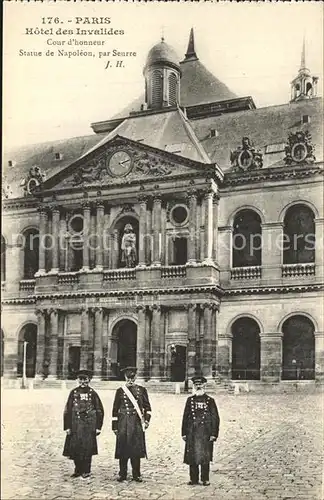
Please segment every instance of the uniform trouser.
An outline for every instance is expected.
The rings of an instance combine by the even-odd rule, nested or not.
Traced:
[[[133,478],[136,478],[140,477],[140,458],[136,457],[132,457],[134,458],[130,458],[132,468],[132,472]],[[119,466],[120,468],[119,473],[120,477],[126,478],[127,476],[127,470],[128,458],[123,458],[119,459]]]
[[[75,473],[82,474],[86,473],[90,473],[91,469],[92,456],[90,458],[82,460],[75,459],[74,461],[75,467]]]
[[[190,480],[194,483],[198,483],[199,479],[199,465],[190,465]],[[209,481],[209,478],[210,464],[208,463],[200,465],[201,469],[201,481],[204,482]]]

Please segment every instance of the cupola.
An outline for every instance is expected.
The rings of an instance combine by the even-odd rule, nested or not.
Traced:
[[[318,77],[311,75],[310,71],[306,65],[306,50],[305,37],[303,41],[301,59],[301,63],[300,68],[298,74],[291,83],[291,102],[297,102],[302,100],[310,99],[317,96],[317,87]]]
[[[145,79],[145,100],[148,109],[161,109],[168,106],[174,106],[179,102],[181,73],[179,59],[173,48],[164,41],[164,37],[160,42],[152,47],[148,54],[145,66],[143,71]]]

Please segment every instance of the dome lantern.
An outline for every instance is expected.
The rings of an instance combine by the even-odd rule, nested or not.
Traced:
[[[179,102],[181,70],[178,57],[173,48],[164,41],[163,37],[160,42],[152,47],[148,54],[145,66],[143,71],[145,79],[145,98],[148,109],[161,109],[170,106],[174,106]]]

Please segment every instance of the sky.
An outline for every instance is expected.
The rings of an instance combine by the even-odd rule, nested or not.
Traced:
[[[209,2],[191,3],[150,3],[54,2],[46,1],[33,3],[5,2],[4,9],[3,139],[6,147],[35,143],[92,134],[91,123],[109,119],[142,93],[144,88],[143,68],[149,49],[164,36],[166,42],[174,47],[181,61],[186,51],[190,29],[194,27],[197,56],[205,66],[239,96],[252,96],[258,107],[287,103],[290,98],[290,82],[297,75],[300,64],[302,41],[305,34],[307,66],[312,73],[320,77],[319,93],[322,94],[323,66],[323,2],[267,3],[215,3]],[[90,51],[92,47],[69,47],[49,46],[46,40],[67,41],[71,38],[82,40],[105,40],[104,48],[95,50],[136,52],[136,57],[125,58],[125,67],[104,69],[108,58],[89,57],[44,57],[45,51],[61,49],[75,50],[79,48]],[[80,37],[71,36],[25,35],[26,28],[49,28],[57,26],[68,29],[91,29],[103,27],[124,30],[125,35]],[[110,17],[111,25],[75,24],[75,18],[98,17]],[[42,17],[59,17],[59,24],[42,24]],[[20,56],[19,50],[41,52],[42,56]]]

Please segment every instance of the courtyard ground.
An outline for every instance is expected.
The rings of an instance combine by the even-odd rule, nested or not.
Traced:
[[[319,500],[323,498],[322,482],[323,464],[323,394],[283,394],[261,395],[248,394],[215,396],[221,417],[220,435],[215,448],[214,461],[211,467],[211,486],[188,486],[188,467],[183,462],[184,443],[179,432],[186,395],[151,394],[152,420],[147,435],[148,460],[142,460],[143,483],[135,483],[130,480],[124,483],[116,483],[118,467],[114,455],[115,437],[111,430],[111,413],[114,391],[98,391],[103,402],[106,412],[103,430],[98,439],[99,455],[93,458],[92,477],[88,480],[69,478],[73,470],[73,463],[62,456],[65,434],[62,429],[62,414],[68,391],[52,389],[34,390],[2,390],[2,468],[2,500],[74,499],[78,500],[115,499],[181,499],[253,500],[270,499],[277,500],[292,499]]]

